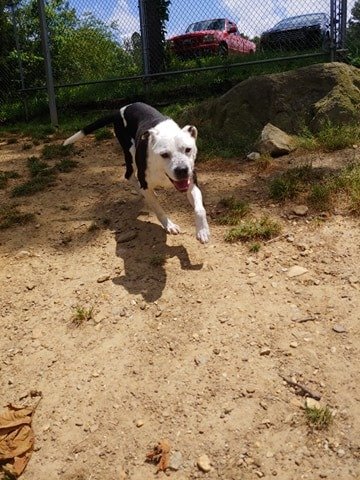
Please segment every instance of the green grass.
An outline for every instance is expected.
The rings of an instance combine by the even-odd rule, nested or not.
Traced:
[[[277,222],[267,217],[263,217],[259,219],[250,219],[242,220],[237,226],[232,228],[226,233],[224,238],[226,242],[232,243],[235,242],[240,241],[244,242],[256,240],[268,240],[278,235],[281,231],[281,225]]]
[[[84,322],[90,321],[93,317],[93,307],[87,308],[77,305],[74,309],[74,310],[73,314],[71,318],[71,322],[73,326],[77,327],[81,326]]]
[[[258,253],[260,251],[261,245],[260,243],[256,242],[254,243],[252,243],[249,247],[249,252],[254,253]]]
[[[33,214],[27,213],[22,213],[14,206],[2,206],[0,209],[0,229],[6,229],[15,226],[24,225],[33,221],[35,217]]]
[[[220,215],[217,219],[217,222],[221,225],[237,225],[242,218],[247,215],[250,210],[248,203],[235,199],[235,197],[228,197],[220,200],[219,205],[225,209],[225,212]]]
[[[315,134],[311,133],[308,128],[304,128],[297,139],[298,146],[304,149],[312,151],[317,150],[334,151],[350,147],[355,144],[358,144],[360,136],[360,127],[358,124],[340,125],[332,125],[331,123],[327,123]]]
[[[8,183],[8,180],[20,177],[20,176],[17,172],[13,171],[0,171],[0,189],[5,189]]]
[[[301,195],[304,201],[315,210],[329,210],[341,200],[349,211],[355,214],[360,214],[360,163],[353,163],[343,168],[336,172],[332,172],[318,169],[314,169],[309,165],[287,170],[272,180],[269,185],[269,194],[272,199],[280,202],[289,199],[294,199]]]
[[[95,132],[95,137],[96,141],[100,141],[108,139],[114,138],[113,131],[112,133],[111,129],[105,127],[100,129]]]
[[[53,185],[55,180],[54,175],[42,176],[41,175],[33,178],[27,182],[23,184],[17,186],[11,191],[11,197],[30,196],[36,193],[44,190],[49,187]]]
[[[47,175],[51,173],[52,173],[49,165],[45,162],[41,160],[37,157],[36,156],[28,157],[27,166],[30,173],[31,177],[36,177],[40,175]]]
[[[305,186],[318,180],[319,176],[317,172],[313,170],[311,164],[306,164],[301,166],[289,169],[272,180],[269,185],[269,192],[270,196],[273,200],[281,202],[287,199],[294,199],[300,192],[304,190]]]
[[[67,173],[71,171],[78,166],[78,162],[74,160],[68,158],[64,158],[57,162],[55,167],[59,172],[63,173]]]
[[[48,145],[44,145],[42,152],[42,156],[44,159],[48,159],[61,158],[67,157],[73,153],[73,145],[65,145],[65,146],[61,144],[52,144]]]
[[[305,414],[309,425],[317,429],[325,429],[329,427],[333,419],[331,411],[328,406],[323,407],[305,407]]]

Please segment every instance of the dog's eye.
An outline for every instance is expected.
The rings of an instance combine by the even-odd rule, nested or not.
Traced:
[[[161,157],[165,159],[170,158],[170,154],[167,152],[163,152],[165,153],[161,153]]]
[[[188,146],[185,150],[186,155],[187,154],[191,153],[192,149],[189,147]]]

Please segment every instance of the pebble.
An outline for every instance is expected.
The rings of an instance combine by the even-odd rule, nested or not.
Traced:
[[[179,470],[181,467],[183,463],[183,458],[181,452],[177,451],[176,451],[172,453],[170,457],[169,468],[175,471]]]
[[[343,325],[339,324],[335,324],[332,329],[337,333],[347,333],[347,330]]]
[[[205,454],[204,454],[200,456],[197,461],[197,465],[200,470],[204,472],[208,472],[211,470],[211,466],[209,457]]]
[[[293,266],[287,271],[287,275],[290,279],[291,278],[305,274],[307,271],[308,273],[308,269],[305,268],[300,266]]]
[[[298,343],[294,341],[295,342],[292,342],[289,344],[291,348],[297,348],[298,347]]]
[[[258,152],[252,152],[250,153],[245,157],[249,160],[253,161],[257,160],[261,158],[261,154]]]
[[[135,423],[136,427],[140,428],[141,427],[144,425],[144,421],[141,419],[137,419]]]
[[[110,279],[110,275],[103,275],[101,276],[97,279],[97,283],[102,283]]]
[[[344,451],[346,450],[340,449],[338,451],[337,449],[337,454],[340,458],[344,457],[346,452]]]
[[[308,397],[305,400],[305,404],[306,408],[311,408],[309,409],[318,408],[319,410],[320,406],[320,402],[312,398]]]
[[[305,216],[308,212],[309,209],[308,208],[306,205],[296,205],[298,206],[294,206],[292,210],[293,212],[294,213],[299,216]]]
[[[262,350],[261,348],[260,355],[261,356],[265,356],[270,355],[271,351],[270,348],[263,348]]]

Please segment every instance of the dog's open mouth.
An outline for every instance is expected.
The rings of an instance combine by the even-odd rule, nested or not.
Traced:
[[[182,180],[174,180],[169,177],[171,181],[177,190],[181,192],[185,192],[188,190],[190,183],[190,178],[189,178]]]

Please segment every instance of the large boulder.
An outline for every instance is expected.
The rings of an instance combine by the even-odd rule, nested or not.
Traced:
[[[240,83],[218,98],[204,102],[199,106],[184,113],[182,121],[195,123],[205,135],[216,140],[235,143],[240,145],[255,141],[264,126],[269,122],[286,132],[290,134],[298,134],[306,128],[315,133],[326,123],[338,124],[360,122],[360,70],[346,64],[334,62],[335,63],[317,64],[282,73],[252,77]]]

